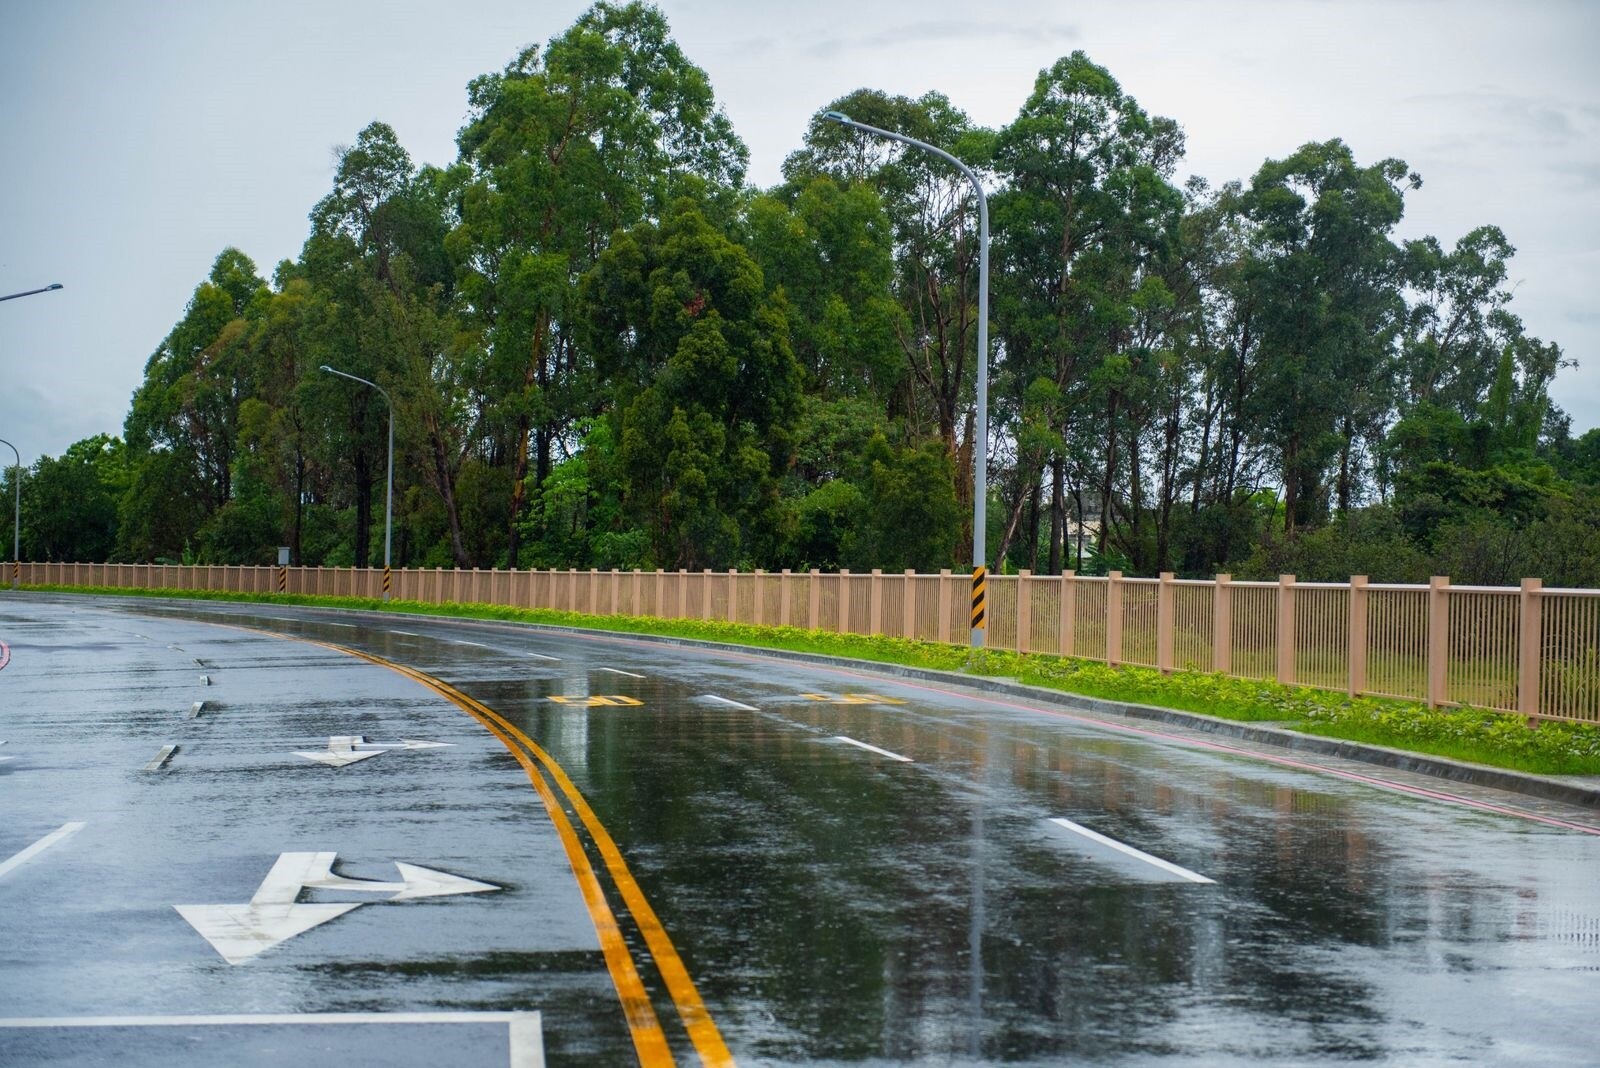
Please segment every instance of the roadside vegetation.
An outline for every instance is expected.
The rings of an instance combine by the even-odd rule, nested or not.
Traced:
[[[30,586],[39,591],[292,605],[528,623],[674,637],[839,657],[982,676],[1013,678],[1023,683],[1096,698],[1183,710],[1230,720],[1260,722],[1310,734],[1440,756],[1495,767],[1549,775],[1600,775],[1600,725],[1547,721],[1531,727],[1523,717],[1474,708],[1430,708],[1418,702],[1347,696],[1338,692],[1195,671],[1165,675],[1151,669],[1070,658],[996,650],[974,651],[964,646],[880,636],[864,636],[798,628],[696,620],[604,615],[468,603],[383,602],[369,598],[52,586]]]

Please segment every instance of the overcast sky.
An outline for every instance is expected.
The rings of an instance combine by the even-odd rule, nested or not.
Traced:
[[[1363,164],[1394,155],[1407,161],[1426,183],[1408,196],[1401,237],[1435,234],[1448,246],[1479,223],[1499,224],[1516,247],[1514,308],[1535,335],[1558,342],[1579,367],[1561,372],[1553,392],[1580,432],[1600,424],[1600,90],[1593,48],[1600,39],[1600,3],[1437,0],[1206,2],[1019,0],[990,6],[934,0],[813,0],[666,0],[661,4],[685,53],[708,72],[718,97],[751,150],[750,181],[770,186],[814,111],[856,87],[913,95],[940,89],[979,123],[998,127],[1013,119],[1040,69],[1077,48],[1108,69],[1146,110],[1175,118],[1187,131],[1188,155],[1179,173],[1240,180],[1307,141],[1343,137]],[[416,163],[450,163],[471,77],[502,68],[524,44],[547,42],[589,6],[580,0],[338,0],[50,0],[0,0],[0,295],[60,281],[66,290],[0,303],[0,437],[16,442],[26,463],[96,432],[118,433],[147,358],[177,319],[218,252],[232,244],[253,258],[264,276],[301,249],[311,206],[330,189],[335,151],[374,118],[391,123]]]

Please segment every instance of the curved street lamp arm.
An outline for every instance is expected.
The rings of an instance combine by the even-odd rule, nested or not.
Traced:
[[[44,287],[2,296],[0,296],[0,301],[4,301],[37,294],[63,289],[65,287],[60,283],[53,283]]]

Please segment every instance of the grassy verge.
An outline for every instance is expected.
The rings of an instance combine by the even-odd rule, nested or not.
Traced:
[[[1521,717],[1470,708],[1431,709],[1419,703],[1368,698],[1350,698],[1340,693],[1195,671],[1164,675],[1154,670],[1059,657],[988,650],[975,653],[964,646],[783,627],[691,620],[588,615],[563,611],[474,604],[391,601],[386,607],[377,599],[264,594],[229,594],[194,591],[35,586],[28,590],[301,605],[584,627],[618,632],[683,637],[989,676],[1013,677],[1024,683],[1082,695],[1195,712],[1232,720],[1265,721],[1304,732],[1541,774],[1600,775],[1600,725],[1548,722],[1531,729]]]

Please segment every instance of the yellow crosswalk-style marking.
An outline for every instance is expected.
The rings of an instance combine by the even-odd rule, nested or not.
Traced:
[[[614,706],[638,707],[643,705],[643,701],[624,695],[599,695],[577,696],[549,695],[546,700],[558,704],[591,707]]]

